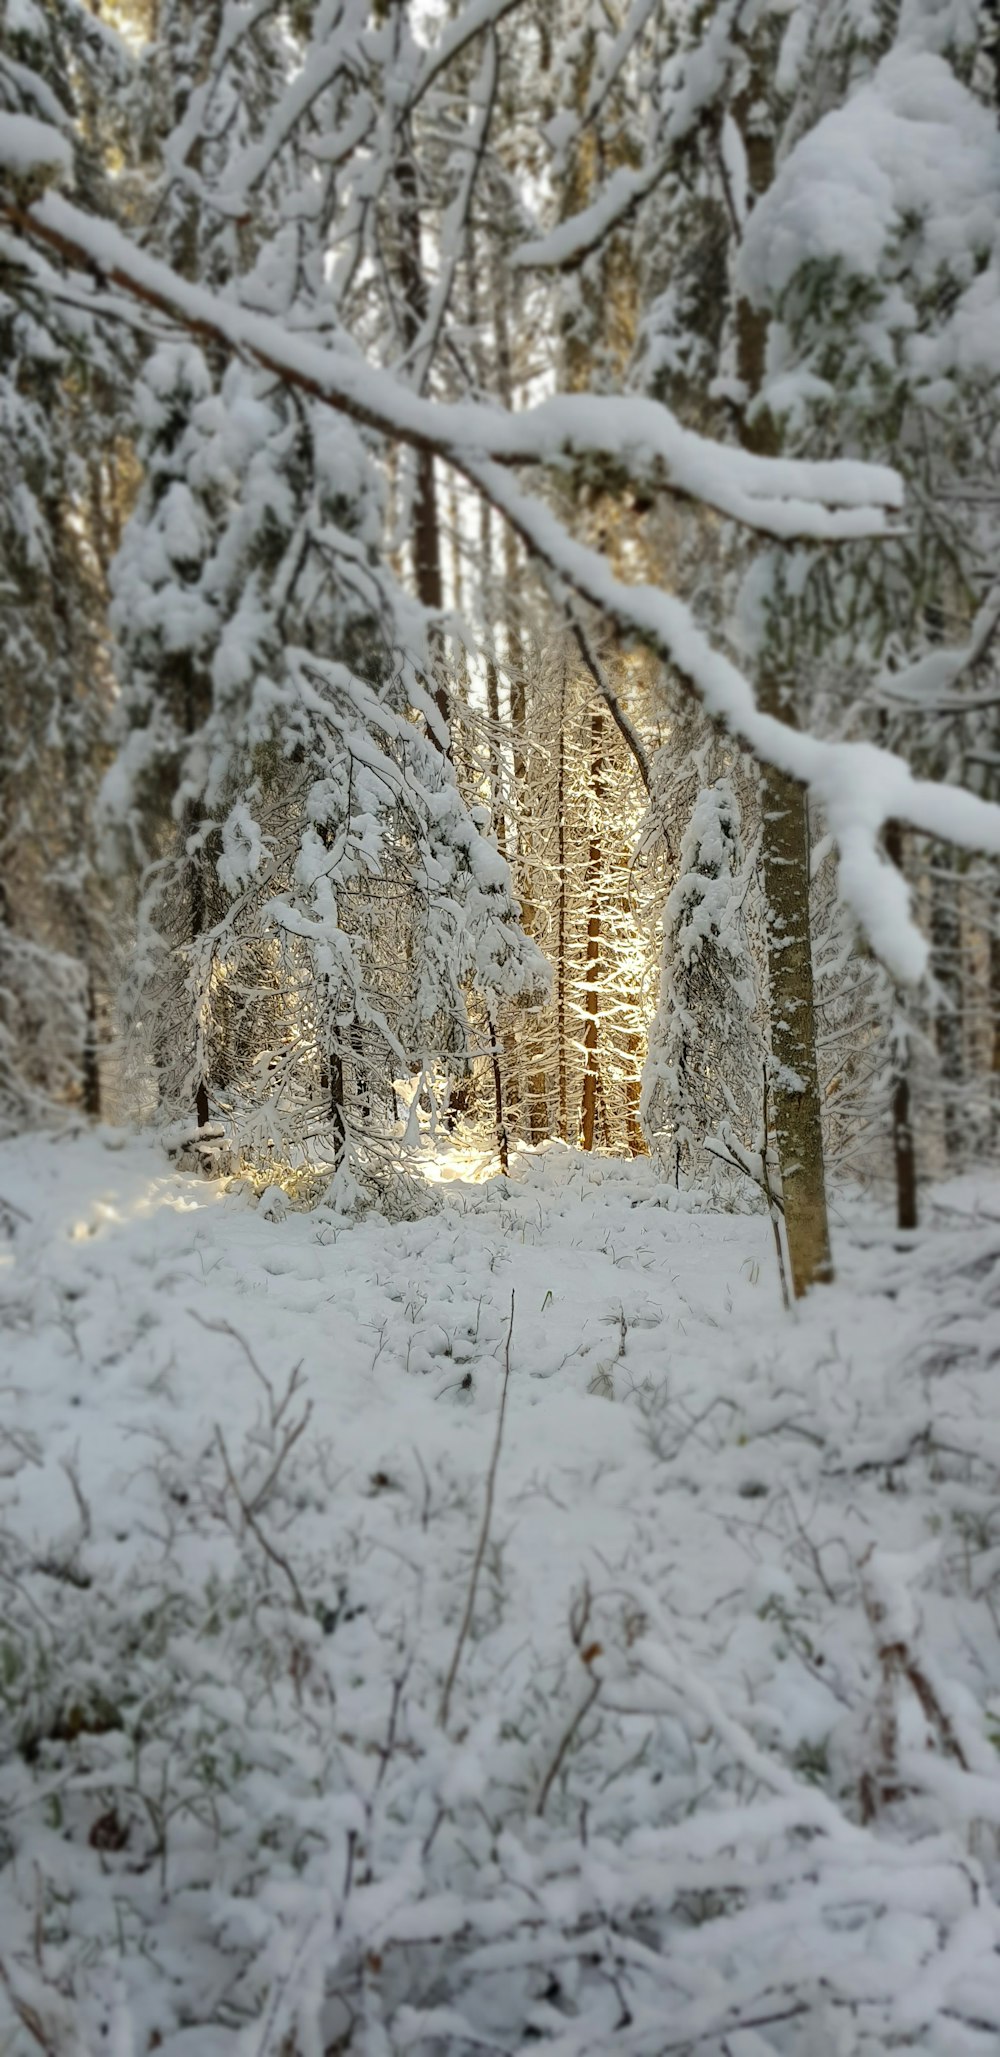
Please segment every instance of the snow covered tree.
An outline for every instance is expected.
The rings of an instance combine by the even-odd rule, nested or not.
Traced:
[[[676,876],[663,912],[660,1001],[650,1031],[650,1046],[643,1077],[641,1114],[648,1141],[666,1161],[675,1185],[711,1185],[703,1145],[729,1121],[748,1145],[757,1125],[764,1052],[758,1006],[758,984],[747,928],[746,904],[757,858],[756,848],[744,849],[739,801],[733,776],[724,773],[698,789],[680,845]],[[669,777],[670,765],[659,767]]]
[[[993,97],[989,19],[980,10],[914,1],[901,7],[727,5],[634,10],[598,50],[586,107],[563,113],[557,148],[592,130],[614,152],[611,100],[624,94],[641,147],[569,218],[523,247],[523,263],[562,277],[584,305],[610,249],[631,241],[644,283],[636,381],[680,408],[692,424],[739,438],[750,455],[828,457],[841,448],[903,464],[920,505],[920,539],[873,551],[757,550],[739,617],[729,607],[733,579],[711,533],[695,519],[687,559],[701,555],[704,618],[726,634],[756,677],[758,704],[774,715],[841,732],[847,711],[830,684],[838,665],[856,687],[859,657],[872,685],[889,652],[888,619],[903,648],[912,648],[923,617],[961,613],[972,553],[982,548],[983,520],[972,518],[958,547],[942,486],[959,448],[981,466],[989,371],[984,370],[993,288],[995,118],[976,98]],[[766,772],[763,855],[774,919],[769,962],[775,1059],[775,1112],[788,1179],[789,1230],[800,1284],[828,1269],[809,902],[809,830],[801,788],[781,769]],[[934,337],[962,335],[968,408],[962,420],[943,392],[949,373]],[[946,1049],[960,1041],[954,996],[937,1013]],[[878,899],[900,910],[901,894],[884,861]],[[920,769],[943,768],[913,747],[912,727],[904,745]],[[961,961],[957,931],[938,962]],[[944,587],[935,594],[936,566],[951,558]],[[874,663],[862,656],[866,634],[879,644]],[[660,529],[666,551],[676,555],[677,533]],[[947,156],[944,181],[929,169]]]
[[[667,26],[655,17],[647,39],[647,72],[636,64],[635,48],[650,20],[641,14],[618,40],[609,39],[597,60],[595,89],[582,112],[584,121],[608,125],[609,111],[622,96],[643,110],[644,149],[613,171],[595,199],[525,252],[526,259],[570,275],[584,304],[599,274],[621,251],[626,223],[647,196],[654,195],[649,224],[640,214],[640,270],[645,298],[636,371],[646,390],[669,390],[699,426],[706,420],[706,393],[727,365],[738,375],[736,432],[748,454],[776,458],[781,448],[771,425],[751,412],[762,375],[767,329],[733,282],[733,264],[749,207],[771,181],[778,121],[768,64],[776,41],[769,10],[681,8]],[[762,857],[770,905],[769,979],[772,991],[773,1093],[778,1148],[786,1173],[789,1246],[797,1292],[830,1273],[815,1037],[809,916],[809,843],[805,797],[796,781],[774,768],[766,773]],[[747,643],[745,610],[741,654],[751,663],[760,707],[771,717],[790,719],[792,699],[773,652],[760,638]],[[740,203],[731,205],[728,167],[740,159]],[[720,628],[731,627],[713,594],[712,614]]]
[[[140,398],[146,483],[114,571],[114,619],[122,684],[120,753],[105,790],[106,814],[132,835],[148,869],[133,1006],[156,1023],[159,1087],[168,1104],[233,1113],[240,1097],[265,1099],[270,1141],[324,1133],[338,1161],[350,1126],[347,1096],[370,1121],[372,1077],[389,1107],[393,1075],[434,1056],[464,1058],[468,1036],[463,989],[471,983],[492,999],[543,991],[542,960],[520,935],[508,875],[463,808],[444,744],[428,631],[427,593],[414,605],[378,558],[386,507],[376,441],[253,367],[216,368],[206,353],[185,344],[158,350],[144,371]],[[336,329],[343,280],[329,278],[324,251],[338,192],[336,155],[315,192],[318,146],[356,113],[359,21],[333,29],[323,15],[301,54],[317,93],[293,95],[282,31],[262,22],[181,63],[175,38],[153,55],[192,86],[163,147],[166,189],[156,222],[175,220],[186,269],[213,277],[232,304],[265,305],[299,330]],[[252,239],[225,228],[239,182],[257,196]],[[180,166],[197,163],[196,206]],[[176,1004],[166,1005],[163,981],[175,980]]]
[[[886,469],[770,457],[693,435],[656,401],[577,389],[510,412],[483,399],[471,374],[453,287],[469,238],[443,249],[419,344],[400,346],[393,311],[400,152],[416,153],[421,238],[466,223],[483,166],[517,218],[504,167],[489,145],[497,39],[508,9],[476,0],[426,43],[389,10],[317,10],[288,20],[236,14],[214,45],[206,17],[178,7],[179,34],[164,60],[184,90],[162,96],[173,126],[162,147],[164,178],[149,211],[148,241],[163,233],[173,262],[159,260],[94,212],[24,191],[16,132],[3,135],[4,218],[34,278],[55,251],[78,292],[94,294],[96,265],[109,304],[170,323],[170,349],[193,337],[211,383],[204,406],[242,392],[270,450],[270,475],[309,443],[336,416],[372,463],[373,507],[382,495],[381,454],[388,444],[447,466],[509,524],[563,614],[588,637],[591,608],[673,670],[673,682],[794,787],[809,785],[822,806],[837,850],[840,890],[898,976],[909,977],[920,956],[901,883],[878,848],[887,819],[993,848],[994,812],[967,792],[950,808],[894,757],[879,757],[880,781],[867,775],[868,748],[796,731],[756,704],[748,682],[673,595],[625,576],[652,563],[650,511],[666,500],[705,503],[725,521],[781,542],[883,539],[901,487]],[[112,794],[122,823],[143,833],[129,783],[150,737],[150,787],[159,754],[166,770],[154,808],[165,842],[149,855],[199,869],[203,908],[247,860],[255,880],[255,831],[232,810],[245,806],[266,847],[253,790],[261,749],[284,781],[296,768],[281,739],[318,716],[302,689],[294,652],[346,667],[382,697],[393,679],[427,735],[445,742],[427,636],[442,626],[407,599],[379,556],[385,539],[321,517],[322,546],[310,523],[297,559],[268,492],[260,535],[213,468],[217,446],[189,498],[187,600],[218,613],[219,648],[233,594],[224,538],[249,551],[267,636],[277,635],[282,662],[252,657],[227,707],[199,649],[195,698],[207,748],[201,757],[176,711],[177,678],[167,681],[168,723],[157,740],[137,663],[133,729]],[[711,149],[714,120],[739,74],[746,24],[728,7],[666,23],[639,8],[621,39],[598,34],[573,73],[574,111],[549,137],[582,171],[576,217],[556,201],[556,228],[517,251],[519,267],[569,269],[592,252],[600,281],[606,241],[667,178],[689,147],[715,181],[740,158],[724,119],[722,159]],[[575,146],[611,110],[648,106],[654,118],[602,188],[601,152]],[[362,578],[378,632],[379,664],[360,668],[342,648],[338,593]],[[322,649],[292,619],[321,558],[330,634]],[[448,75],[482,54],[463,123],[448,106]],[[207,1093],[194,1025],[187,1038],[190,1082]],[[287,620],[271,599],[282,566],[295,592]],[[199,924],[189,920],[177,960],[184,985]],[[795,1098],[804,1077],[780,1062],[777,1075]],[[664,65],[648,69],[647,27]],[[162,804],[175,779],[180,815]],[[274,687],[276,716],[259,726]],[[611,528],[625,489],[627,520]],[[432,374],[411,375],[413,352]],[[231,842],[220,875],[217,841]],[[338,256],[326,261],[334,222]],[[151,482],[144,503],[159,515]],[[627,262],[606,276],[628,279]]]
[[[32,278],[6,236],[0,295],[0,418],[6,470],[0,516],[0,607],[3,720],[0,744],[0,1123],[5,1129],[74,1105],[99,1112],[98,1015],[108,974],[103,909],[91,861],[91,818],[111,683],[105,648],[101,531],[113,477],[121,377],[129,357],[118,334],[78,305],[54,266],[45,279]],[[72,178],[85,204],[102,209],[112,205],[105,157],[121,138],[132,67],[123,45],[76,0],[57,0],[44,10],[30,0],[11,10],[0,60],[0,109],[24,147],[21,198]],[[42,138],[41,165],[33,160],[32,137]]]
[[[793,453],[820,457],[845,444],[871,459],[892,459],[907,477],[912,513],[904,535],[875,554],[846,550],[833,565],[793,550],[777,568],[772,635],[788,664],[805,647],[813,669],[813,719],[890,739],[919,769],[985,789],[971,761],[986,745],[974,704],[963,721],[960,696],[947,691],[956,664],[941,643],[962,644],[982,609],[974,671],[988,661],[996,539],[995,495],[983,486],[996,476],[997,359],[988,313],[997,283],[996,219],[1000,157],[981,11],[913,2],[858,23],[853,9],[830,6],[782,49],[785,90],[797,110],[790,147],[744,235],[740,274],[768,333],[761,405]],[[961,1155],[961,1100],[972,1049],[962,1032],[963,991],[975,924],[963,914],[965,863],[933,845],[924,859],[894,824],[887,835],[888,855],[917,881],[928,866],[933,883],[927,919],[936,992],[930,1014],[939,1047],[940,1087],[921,1094],[928,1146],[933,1102],[944,1098],[946,1143]],[[921,1037],[920,1008],[888,988],[882,1012],[901,1218],[913,1219],[912,1112],[907,1046]],[[950,722],[933,713],[943,686],[952,702]]]
[[[575,641],[566,631],[534,650],[525,638],[525,719],[520,739],[526,757],[517,800],[530,822],[532,842],[515,856],[534,912],[535,933],[554,970],[551,1004],[514,1028],[522,1063],[521,1104],[540,1101],[542,1132],[586,1149],[643,1150],[638,1104],[653,959],[653,905],[659,887],[639,845],[646,796],[631,753],[596,693]],[[634,673],[642,667],[608,658],[601,675],[635,697]],[[540,612],[539,632],[552,628],[551,615]]]

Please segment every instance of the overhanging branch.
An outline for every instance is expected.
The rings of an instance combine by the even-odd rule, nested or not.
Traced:
[[[876,951],[899,979],[913,980],[925,971],[927,947],[910,918],[908,888],[880,849],[881,832],[889,819],[968,848],[1000,855],[1000,808],[959,789],[916,779],[903,760],[870,744],[828,742],[798,731],[757,707],[751,685],[724,653],[712,647],[678,597],[649,585],[624,585],[599,553],[572,537],[537,496],[526,493],[512,473],[514,466],[556,464],[569,447],[607,452],[611,442],[627,476],[641,422],[648,436],[670,444],[680,426],[654,403],[597,400],[582,412],[576,395],[517,415],[476,403],[445,405],[421,397],[362,360],[349,345],[336,351],[185,280],[131,244],[113,225],[88,217],[51,193],[31,208],[0,200],[0,214],[25,235],[193,333],[231,350],[379,435],[432,453],[461,474],[509,522],[535,560],[580,599],[603,613],[625,639],[645,644],[697,695],[709,717],[758,757],[809,788],[822,806],[839,849],[841,890]],[[747,457],[732,473],[748,506],[747,525],[768,528],[768,520],[752,521],[752,488],[806,486],[841,494],[842,513],[874,513],[862,490],[896,505],[896,475],[861,465],[802,465]],[[694,486],[699,467],[716,448],[696,438],[676,441],[677,463],[690,466],[684,485],[668,480],[665,489],[706,499]]]

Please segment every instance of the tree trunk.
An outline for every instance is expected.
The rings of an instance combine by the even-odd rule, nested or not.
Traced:
[[[503,1084],[500,1060],[500,1051],[496,1027],[492,1014],[488,1013],[494,1093],[496,1134],[501,1172],[505,1174],[509,1171],[509,1142],[504,1112]]]
[[[963,936],[959,902],[960,882],[949,852],[937,847],[933,855],[931,930],[933,971],[940,997],[935,1017],[935,1038],[942,1079],[944,1139],[949,1162],[956,1167],[962,1160],[965,1139],[961,1095],[965,1077],[963,999]]]
[[[556,969],[557,973],[556,1013],[558,1085],[558,1120],[560,1141],[569,1142],[567,980],[568,922],[568,888],[565,809],[566,805],[566,668],[564,659],[562,674],[558,754],[557,811],[557,879],[558,901]]]
[[[346,1127],[343,1059],[339,1052],[331,1052],[327,1085],[329,1117],[334,1139],[334,1164],[339,1169],[344,1157],[347,1131]]]
[[[603,721],[601,713],[595,710],[591,719],[590,777],[593,810],[587,864],[588,906],[586,955],[584,1048],[586,1060],[581,1113],[581,1143],[584,1150],[592,1151],[594,1147],[600,1077],[598,1061],[599,1037],[599,1003],[601,936],[601,914],[599,893],[602,863],[602,851],[599,822],[599,805],[603,795]]]
[[[203,847],[189,856],[188,919],[192,951],[196,952],[199,941],[206,927],[207,907],[206,858]],[[188,654],[181,659],[181,689],[183,696],[185,734],[193,736],[207,713],[208,687],[204,676],[196,671],[193,657]],[[198,1013],[193,1024],[193,1065],[195,1081],[195,1114],[198,1129],[206,1127],[210,1115],[203,1042],[200,1001]],[[197,807],[190,802],[184,811],[185,841],[192,839],[201,825]]]
[[[84,1112],[94,1120],[101,1116],[101,1083],[99,1059],[99,1032],[97,994],[93,972],[88,969],[86,991],[86,1027],[82,1058],[82,1103]]]
[[[902,993],[897,992],[895,999],[896,1019],[893,1026],[893,1072],[891,1084],[892,1141],[898,1227],[903,1230],[914,1230],[918,1225],[917,1184],[910,1075],[910,1042],[906,1019],[906,1003]],[[893,821],[887,825],[885,836],[886,855],[901,873],[904,867],[902,831],[899,822]]]
[[[640,1119],[641,1077],[638,1060],[641,1043],[639,1035],[631,1030],[626,1039],[626,1050],[633,1067],[633,1074],[627,1078],[625,1086],[626,1116],[626,1136],[630,1155],[634,1158],[648,1155],[648,1148],[643,1134]],[[638,1011],[638,994],[636,1000],[636,1011]]]
[[[807,799],[802,787],[770,766],[762,775],[762,862],[768,910],[767,935],[773,1068],[771,1092],[791,1274],[796,1298],[832,1275],[815,1033],[815,1008],[810,919],[810,850]],[[768,317],[744,299],[736,307],[737,365],[746,400],[741,417],[741,443],[748,451],[770,457],[782,454],[778,427],[768,412],[750,410],[765,381]],[[734,103],[734,114],[744,140],[751,195],[759,199],[774,176],[774,138],[760,120],[760,105],[766,105],[766,82],[753,63],[746,90]],[[794,726],[794,715],[785,691],[786,681],[768,661],[765,650],[758,665],[757,698],[764,710]]]
[[[526,735],[527,710],[524,650],[518,606],[519,564],[517,540],[509,524],[503,526],[504,591],[503,606],[513,772],[513,820],[516,824],[517,859],[512,864],[521,905],[521,926],[528,939],[537,940],[538,918],[532,887],[533,840],[529,798]],[[548,1085],[537,1046],[537,1038],[529,1017],[521,1032],[525,1061],[524,1122],[529,1142],[541,1144],[548,1131]],[[507,268],[497,263],[493,272],[493,311],[495,327],[497,387],[502,406],[513,409],[514,387],[507,295],[511,281]]]
[[[417,167],[411,148],[402,147],[395,172],[398,201],[398,270],[401,299],[401,328],[405,351],[413,347],[426,319],[429,303],[427,280],[422,257]],[[412,534],[414,577],[418,598],[427,609],[439,615],[443,606],[440,529],[433,452],[417,451]],[[432,650],[436,659],[433,698],[444,725],[449,724],[450,698],[442,673],[440,639],[432,636]]]
[[[816,1047],[814,993],[809,906],[810,875],[808,813],[804,792],[783,774],[769,771],[762,780],[764,819],[762,859],[768,913],[767,929],[773,1069],[771,1092],[793,1291],[798,1298],[813,1284],[832,1279]],[[762,703],[774,712],[772,695],[761,693]]]

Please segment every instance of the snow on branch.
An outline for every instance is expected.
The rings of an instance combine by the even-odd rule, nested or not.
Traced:
[[[678,597],[649,585],[625,586],[599,553],[569,535],[537,499],[524,493],[496,464],[469,462],[462,468],[515,527],[529,551],[583,600],[599,608],[621,633],[645,644],[678,674],[720,728],[737,737],[754,756],[807,786],[821,805],[838,848],[840,891],[881,959],[904,982],[919,980],[926,968],[928,947],[911,919],[907,883],[882,854],[879,837],[891,819],[963,847],[1000,855],[1000,808],[961,789],[915,778],[903,759],[870,743],[825,741],[792,728],[758,707],[749,681],[725,654],[712,646]]]
[[[618,167],[588,206],[561,222],[547,234],[523,244],[513,253],[514,262],[522,267],[567,270],[576,268],[618,228],[671,170],[678,147],[689,138],[717,98],[727,77],[733,49],[733,35],[746,0],[723,0],[700,46],[676,59],[667,110],[653,153],[637,169]],[[605,76],[613,76],[611,65],[620,65],[644,23],[640,8],[637,22],[622,32],[608,68],[586,108],[580,128],[591,118],[606,91]]]
[[[470,0],[458,16],[444,28],[436,43],[426,54],[410,95],[408,106],[412,110],[446,68],[467,48],[468,44],[485,31],[495,29],[503,19],[524,4],[524,0]]]
[[[258,23],[273,11],[272,0],[251,0],[251,5],[239,4],[239,0],[228,0],[219,25],[213,64],[206,76],[191,88],[182,120],[167,139],[164,152],[167,165],[175,176],[190,175],[189,155],[200,132],[206,111],[226,65],[239,43],[252,34]]]
[[[376,128],[378,93],[368,75],[372,52],[368,45],[370,28],[368,0],[350,0],[331,28],[323,16],[305,61],[273,112],[265,133],[236,158],[226,178],[227,205],[245,204],[288,139],[321,95],[340,78],[373,86],[361,98],[342,130],[313,148],[324,161],[342,161]],[[392,125],[397,131],[445,70],[480,34],[489,33],[524,0],[473,0],[422,55],[415,51],[411,77],[397,93],[392,108]],[[188,112],[184,126],[185,144],[196,133],[195,112]],[[206,89],[200,88],[199,117]]]
[[[367,24],[368,0],[351,0],[332,32],[328,26],[274,109],[263,135],[246,147],[228,169],[224,194],[229,205],[245,204],[298,124],[317,101],[340,77],[356,77],[361,62],[360,39]],[[208,103],[206,87],[201,87],[192,98],[172,154],[182,159],[196,135]],[[355,112],[346,132],[336,139],[338,149],[346,153],[357,146],[375,123],[375,110],[367,97]],[[234,36],[223,33],[215,74],[218,78],[231,50]]]
[[[648,197],[669,170],[670,158],[666,154],[637,169],[617,167],[591,204],[558,225],[545,235],[520,244],[512,254],[512,261],[519,267],[562,271],[574,268],[602,243],[613,230],[623,224],[641,201]]]
[[[0,114],[0,169],[24,190],[29,184],[34,191],[54,180],[71,179],[73,170],[73,150],[68,138],[51,124],[20,113]]]
[[[756,459],[687,436],[666,409],[647,401],[566,396],[516,416],[478,403],[447,405],[424,399],[365,361],[348,344],[333,350],[184,280],[170,268],[139,250],[118,230],[49,193],[30,211],[8,202],[0,210],[18,229],[191,330],[229,347],[354,420],[397,442],[429,450],[460,473],[510,522],[534,558],[580,599],[602,611],[621,633],[648,646],[681,677],[719,727],[738,737],[754,755],[809,787],[822,806],[839,850],[841,891],[879,956],[901,980],[918,979],[926,966],[927,947],[910,918],[908,888],[880,851],[880,832],[890,819],[967,848],[1000,854],[1000,808],[966,792],[915,778],[903,760],[871,744],[827,742],[795,730],[758,708],[749,682],[725,655],[712,646],[678,597],[648,585],[624,585],[599,553],[571,536],[542,502],[519,486],[509,466],[565,462],[571,454],[614,456],[627,481],[654,455],[664,464],[663,488],[707,500],[722,511],[739,504],[748,523],[765,529],[779,517],[781,492],[822,495],[841,504],[827,517],[836,536],[844,519],[860,515],[876,534],[886,506],[899,505],[899,482],[891,471],[859,464],[805,465]],[[816,517],[820,510],[804,498],[783,503]]]
[[[228,345],[362,425],[463,468],[466,452],[507,465],[587,468],[594,462],[646,491],[657,489],[707,505],[752,530],[781,538],[838,541],[886,535],[903,498],[899,476],[889,468],[848,461],[815,463],[760,457],[726,448],[683,428],[664,405],[638,396],[559,395],[517,415],[479,402],[443,403],[427,400],[363,358],[348,342],[334,349],[185,280],[167,265],[137,248],[123,233],[54,196],[48,196],[34,209],[0,206],[0,214],[71,262],[91,270],[197,333]]]
[[[880,696],[885,700],[903,702],[925,714],[967,715],[980,709],[997,705],[997,694],[994,690],[981,695],[953,694],[954,687],[974,672],[992,648],[1000,631],[1000,587],[998,583],[977,612],[968,644],[957,648],[936,648],[903,671],[884,674],[879,683]]]

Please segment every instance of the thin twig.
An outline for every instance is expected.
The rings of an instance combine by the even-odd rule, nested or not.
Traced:
[[[535,1812],[540,1817],[544,1814],[546,1803],[551,1789],[561,1769],[569,1749],[584,1719],[600,1693],[602,1681],[592,1674],[587,1692],[565,1729],[542,1784]]]
[[[273,1491],[288,1455],[308,1426],[312,1413],[312,1402],[308,1401],[301,1418],[286,1430],[279,1449],[272,1465],[263,1482],[254,1495],[252,1506],[254,1514],[259,1513]]]
[[[72,1457],[65,1457],[59,1461],[70,1485],[80,1517],[81,1531],[79,1542],[87,1541],[92,1537],[93,1524],[91,1507],[83,1491],[78,1468],[78,1452]]]
[[[505,1367],[493,1447],[487,1476],[486,1493],[481,1527],[468,1588],[465,1607],[439,1709],[439,1726],[447,1726],[451,1698],[464,1648],[472,1623],[479,1577],[486,1552],[492,1516],[496,1478],[500,1454],[510,1373],[510,1350],[514,1320],[515,1297],[512,1291],[510,1318],[505,1347]]]
[[[233,1470],[221,1429],[217,1425],[215,1433],[228,1480],[244,1518],[265,1553],[284,1574],[289,1582],[298,1611],[305,1616],[309,1611],[296,1575],[286,1556],[278,1550],[260,1527],[252,1507],[245,1500]]]
[[[762,1110],[763,1142],[761,1154],[762,1180],[773,1230],[784,1310],[789,1313],[791,1307],[778,1208],[772,1187],[768,1162],[769,1134],[769,1082],[767,1066],[765,1062],[763,1077],[763,1106]]]
[[[583,624],[571,605],[567,604],[567,617],[571,631],[584,663],[634,759],[647,795],[651,794],[651,770],[645,746],[634,725],[626,712],[590,642]]]
[[[0,1983],[6,1992],[14,2013],[39,2047],[47,2053],[47,2057],[57,2057],[56,2048],[45,2029],[37,2010],[19,1997],[14,1988],[4,1962],[0,1958]]]
[[[252,1370],[266,1391],[268,1398],[271,1417],[273,1424],[275,1402],[273,1386],[259,1364],[246,1338],[227,1320],[209,1320],[191,1307],[189,1314],[202,1328],[211,1333],[229,1336],[241,1348]]]

